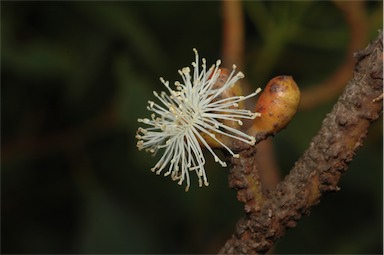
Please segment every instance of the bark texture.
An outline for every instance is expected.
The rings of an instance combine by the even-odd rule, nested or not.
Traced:
[[[295,227],[298,220],[304,215],[308,214],[312,206],[316,205],[324,192],[339,191],[338,183],[342,175],[347,169],[349,163],[353,158],[356,152],[362,145],[371,123],[380,117],[383,107],[382,101],[383,89],[383,49],[382,32],[380,32],[378,38],[365,49],[354,54],[357,61],[352,79],[348,83],[344,91],[330,113],[326,116],[318,133],[312,140],[309,147],[282,182],[278,184],[275,190],[269,192],[262,189],[255,159],[256,147],[245,147],[233,144],[240,152],[240,158],[231,158],[232,165],[229,177],[229,186],[237,190],[238,199],[245,203],[245,216],[238,222],[234,233],[218,253],[225,254],[255,254],[268,252],[276,240],[284,235],[287,228]],[[265,135],[259,134],[257,140],[265,139]]]

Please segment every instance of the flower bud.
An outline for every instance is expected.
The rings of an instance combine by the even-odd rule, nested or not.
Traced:
[[[219,95],[215,101],[236,96],[241,96],[243,93],[242,89],[240,85],[240,81],[237,81],[229,88],[225,90]],[[226,68],[219,68],[220,73],[215,84],[213,85],[213,89],[217,89],[223,86],[227,81],[230,75],[231,71]],[[209,135],[205,133],[201,133],[201,134],[209,145],[213,148],[220,148],[224,147],[216,140]],[[231,140],[230,137],[218,133],[214,133],[215,137],[223,143],[228,145]],[[227,126],[237,129],[239,129],[241,126],[237,121],[227,120],[220,121]],[[244,100],[237,103],[238,107],[235,108],[241,109],[245,108]],[[234,108],[236,107],[231,107]]]
[[[282,129],[286,127],[297,111],[300,99],[300,91],[296,83],[291,76],[277,76],[270,80],[263,91],[260,95],[256,104],[255,111],[261,113],[260,117],[255,119],[252,127],[248,130],[248,134],[254,135],[258,133],[264,132],[268,134],[275,134]]]

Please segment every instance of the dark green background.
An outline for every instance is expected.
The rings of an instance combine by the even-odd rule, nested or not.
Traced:
[[[24,2],[2,2],[1,9],[1,247],[2,253],[216,253],[234,230],[235,223],[242,215],[242,205],[236,199],[235,191],[229,189],[227,183],[227,171],[208,159],[207,170],[210,187],[198,188],[194,178],[189,193],[168,178],[158,177],[149,170],[157,161],[148,154],[136,150],[135,133],[138,127],[137,118],[147,116],[147,100],[153,100],[152,90],[163,90],[159,77],[172,81],[179,79],[177,70],[193,62],[193,46],[212,64],[222,55],[222,15],[220,2]],[[245,2],[245,73],[252,88],[262,87],[273,75],[292,74],[300,87],[304,88],[326,79],[343,61],[349,38],[348,29],[342,14],[333,3],[323,2]],[[310,217],[305,217],[276,244],[274,253],[382,253],[383,164],[382,117],[371,129],[363,147],[358,153],[340,184],[342,191],[322,197],[321,203],[313,209]],[[291,124],[273,139],[280,169],[286,174],[317,132],[326,113],[330,111],[336,98],[310,111],[299,112]],[[382,25],[382,2],[366,2],[367,16],[370,26],[370,39],[374,39]],[[266,32],[277,36],[275,43],[266,45],[259,28],[273,21],[278,29]]]

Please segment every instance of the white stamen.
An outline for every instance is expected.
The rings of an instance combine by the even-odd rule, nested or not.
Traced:
[[[224,136],[254,145],[256,139],[235,128],[227,125],[222,121],[233,121],[239,125],[243,125],[242,119],[253,119],[261,115],[244,109],[238,109],[239,103],[258,94],[262,89],[258,89],[248,96],[222,97],[222,93],[232,87],[240,79],[245,77],[242,72],[235,73],[236,65],[233,65],[233,69],[225,83],[219,88],[213,87],[219,77],[221,60],[217,60],[215,65],[211,66],[208,70],[206,60],[202,58],[200,67],[198,51],[194,48],[195,59],[192,63],[193,73],[189,67],[185,67],[178,71],[183,80],[174,82],[174,89],[161,76],[160,81],[166,88],[166,92],[152,92],[160,102],[148,101],[147,109],[152,112],[151,119],[146,118],[138,119],[138,122],[146,124],[148,128],[139,128],[136,134],[138,150],[143,149],[154,154],[163,149],[163,154],[151,171],[159,174],[164,171],[164,176],[169,176],[180,185],[186,182],[185,190],[189,191],[190,183],[189,172],[195,172],[198,178],[199,187],[209,185],[204,167],[205,161],[200,143],[207,149],[221,166],[226,167],[227,163],[219,159],[202,134],[207,135],[229,152],[234,158],[239,158],[239,154],[236,154],[217,138]]]

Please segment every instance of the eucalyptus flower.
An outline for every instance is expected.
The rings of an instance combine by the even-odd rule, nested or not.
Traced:
[[[139,127],[136,137],[138,139],[137,146],[139,150],[144,149],[154,155],[161,151],[162,155],[157,163],[151,170],[157,174],[164,172],[164,176],[169,176],[180,185],[186,180],[186,192],[190,186],[190,179],[189,172],[196,172],[200,187],[209,185],[204,166],[206,161],[203,154],[203,148],[206,148],[218,163],[225,167],[226,163],[220,159],[211,146],[212,140],[222,148],[226,150],[234,157],[239,157],[223,141],[222,137],[238,140],[251,145],[255,145],[255,138],[227,123],[234,122],[240,126],[244,123],[240,119],[254,119],[261,114],[240,108],[239,103],[258,94],[260,89],[247,96],[238,96],[224,97],[222,93],[233,87],[238,80],[245,77],[242,72],[237,72],[234,64],[233,69],[224,84],[217,86],[218,78],[222,69],[218,68],[222,62],[219,60],[207,70],[205,58],[201,59],[201,68],[199,68],[199,56],[197,50],[193,49],[195,53],[195,62],[192,62],[193,74],[188,66],[178,71],[182,78],[182,82],[176,81],[172,87],[162,77],[160,80],[167,90],[159,93],[153,92],[158,102],[148,101],[147,109],[152,112],[149,118],[138,119],[139,122],[149,126],[145,128]]]

